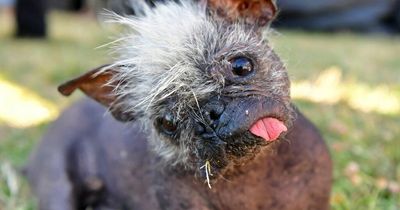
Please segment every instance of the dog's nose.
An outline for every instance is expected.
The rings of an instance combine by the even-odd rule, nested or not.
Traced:
[[[209,133],[213,133],[213,130],[217,128],[220,122],[221,115],[222,115],[225,109],[225,104],[221,101],[217,100],[213,100],[202,106],[202,117],[203,121],[201,122],[196,123],[195,128],[195,134],[200,135],[200,134]]]
[[[214,101],[212,101],[207,104],[204,106],[203,115],[204,116],[206,121],[212,128],[216,128],[218,126],[219,120],[221,116],[225,109],[225,106],[223,102],[218,100]]]

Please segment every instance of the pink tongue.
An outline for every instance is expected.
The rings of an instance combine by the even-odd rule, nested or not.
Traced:
[[[255,135],[263,138],[267,141],[273,141],[277,139],[281,133],[287,131],[287,127],[280,121],[274,118],[264,118],[259,120],[251,126],[250,131],[251,133]]]

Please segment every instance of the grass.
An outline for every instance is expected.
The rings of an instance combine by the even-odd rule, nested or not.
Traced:
[[[294,83],[293,97],[296,105],[319,127],[331,150],[334,162],[334,184],[331,202],[332,210],[380,209],[391,210],[400,209],[400,104],[400,37],[391,37],[365,36],[350,34],[328,34],[283,31],[273,36],[272,43],[281,56],[287,62],[290,75]],[[97,24],[93,19],[83,16],[57,13],[50,15],[50,39],[45,41],[35,40],[16,40],[12,38],[12,29],[10,16],[0,15],[0,82],[5,81],[61,110],[82,95],[77,93],[72,98],[63,98],[56,91],[56,85],[93,67],[107,62],[105,50],[94,50],[94,48],[109,41],[108,37],[111,33]],[[5,120],[0,116],[0,209],[31,210],[35,209],[35,200],[30,193],[25,180],[16,175],[19,168],[26,162],[30,152],[35,146],[48,125],[48,120],[25,128],[16,126]],[[14,107],[7,106],[0,109],[6,112]]]

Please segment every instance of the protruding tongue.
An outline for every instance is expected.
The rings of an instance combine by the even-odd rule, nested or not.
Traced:
[[[251,126],[250,131],[251,133],[255,135],[263,138],[267,141],[273,141],[277,139],[281,133],[287,131],[287,127],[280,121],[274,118],[264,118],[259,120]]]

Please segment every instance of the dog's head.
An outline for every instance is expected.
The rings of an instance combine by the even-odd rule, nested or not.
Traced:
[[[267,145],[278,138],[290,125],[293,116],[290,103],[290,85],[285,67],[264,38],[261,32],[274,16],[276,11],[275,4],[270,0],[210,0],[207,5],[202,3],[170,3],[158,5],[154,8],[145,10],[145,17],[115,17],[114,21],[126,25],[131,31],[117,42],[115,50],[118,54],[118,59],[114,64],[101,67],[63,85],[59,89],[64,95],[68,95],[78,88],[94,99],[107,106],[112,114],[121,121],[141,121],[151,135],[149,139],[156,152],[170,165],[178,165],[194,171],[201,176],[205,176],[205,171],[212,172],[216,178],[231,166],[245,163]]]

